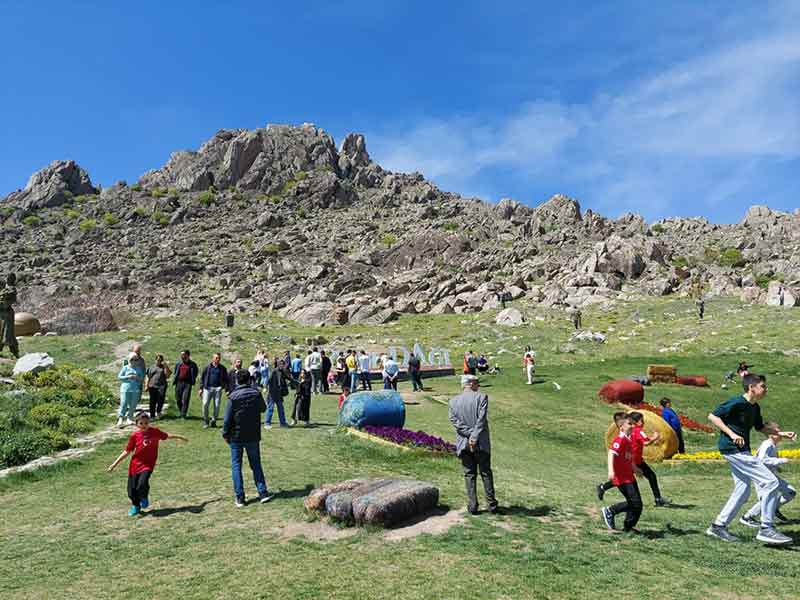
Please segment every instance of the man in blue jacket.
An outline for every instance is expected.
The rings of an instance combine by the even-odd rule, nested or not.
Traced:
[[[210,427],[216,427],[216,423],[219,415],[222,393],[222,389],[228,389],[228,372],[224,365],[221,364],[221,357],[219,353],[215,353],[211,361],[204,369],[201,376],[201,385],[199,390],[202,400],[204,428],[209,428],[209,406],[213,401],[213,417],[210,423]]]
[[[231,469],[236,507],[245,507],[245,496],[242,475],[242,454],[246,452],[261,503],[266,503],[275,496],[268,492],[260,456],[260,414],[266,411],[266,404],[259,390],[251,386],[249,372],[241,369],[236,375],[237,384],[229,397],[223,421],[222,435],[231,450]]]
[[[197,364],[190,359],[190,350],[183,350],[180,356],[181,360],[175,365],[173,380],[176,402],[182,419],[186,418],[188,411],[192,388],[195,384],[199,370]]]
[[[682,432],[682,427],[679,416],[672,408],[671,400],[668,398],[663,398],[659,401],[662,408],[662,417],[670,426],[674,431],[678,440],[678,452],[682,454],[685,453],[685,447]]]

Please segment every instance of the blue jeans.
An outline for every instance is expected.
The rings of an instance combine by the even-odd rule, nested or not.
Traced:
[[[246,451],[249,463],[259,496],[267,495],[267,487],[261,463],[260,452],[260,442],[256,441],[252,442],[238,442],[232,441],[229,443],[231,452],[231,470],[234,490],[236,498],[241,498],[245,497],[242,474],[242,464],[243,452]]]
[[[357,389],[358,374],[355,370],[351,370],[353,371],[350,371],[350,388],[351,392],[355,392]]]
[[[272,417],[275,406],[277,405],[279,421],[281,426],[288,426],[285,416],[285,412],[284,408],[283,399],[274,402],[270,396],[267,403],[267,410],[265,418],[265,424],[271,425]]]

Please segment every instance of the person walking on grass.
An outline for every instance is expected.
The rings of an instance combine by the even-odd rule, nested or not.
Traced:
[[[303,422],[308,426],[310,419],[310,407],[311,401],[312,379],[311,375],[303,370],[300,375],[296,389],[296,394],[292,414],[291,426],[295,426],[298,421]]]
[[[535,353],[529,345],[524,353],[523,360],[523,367],[525,372],[527,376],[527,384],[532,385],[535,372]]]
[[[231,449],[231,473],[235,498],[235,505],[240,508],[245,506],[246,500],[242,475],[242,464],[243,454],[246,453],[258,494],[259,501],[263,504],[275,497],[268,490],[261,462],[260,449],[261,432],[260,427],[260,416],[267,408],[259,390],[251,385],[248,372],[243,370],[237,376],[239,383],[229,397],[223,421],[222,436]]]
[[[643,507],[639,490],[634,474],[634,450],[630,435],[634,425],[633,419],[623,413],[618,413],[614,416],[620,430],[612,442],[607,455],[608,477],[624,496],[625,500],[609,507],[603,507],[602,512],[603,519],[607,527],[611,530],[615,530],[615,515],[622,513],[626,513],[623,529],[626,532],[636,532],[635,527],[641,515]]]
[[[332,363],[330,358],[324,350],[320,350],[321,360],[321,381],[323,393],[326,394],[330,392],[330,384],[329,377],[332,367]]]
[[[281,427],[288,427],[286,420],[283,401],[285,396],[289,394],[289,387],[286,376],[286,365],[282,359],[278,364],[278,368],[272,370],[268,384],[268,401],[264,425],[266,429],[271,429],[272,425],[271,422],[274,409],[277,405],[279,421]]]
[[[766,434],[793,440],[797,437],[794,432],[782,432],[772,423],[765,423],[762,417],[759,403],[767,394],[766,377],[754,374],[748,374],[742,378],[744,393],[721,404],[708,416],[709,420],[720,432],[718,446],[723,457],[729,464],[734,481],[734,488],[724,507],[706,531],[707,534],[727,542],[735,542],[739,539],[728,531],[728,527],[749,497],[751,483],[755,484],[761,510],[761,520],[756,540],[771,545],[786,545],[792,543],[792,538],[781,533],[773,526],[780,492],[780,481],[773,471],[757,457],[751,454],[749,431],[753,428]]]
[[[478,377],[466,374],[462,379],[463,392],[449,402],[449,419],[456,431],[456,454],[460,458],[464,471],[465,485],[468,502],[467,510],[472,514],[478,514],[478,505],[476,485],[476,479],[479,471],[482,480],[489,513],[497,512],[498,506],[495,494],[491,461],[491,449],[488,416],[488,396],[480,392]]]
[[[195,385],[199,370],[197,364],[190,359],[190,350],[183,350],[180,355],[180,360],[176,365],[174,370],[173,379],[176,401],[181,419],[186,419],[188,412],[192,387]]]
[[[318,348],[315,346],[312,350],[307,359],[307,370],[310,372],[313,392],[316,395],[322,393],[321,375],[322,363],[322,358]]]
[[[140,404],[144,387],[143,383],[146,376],[147,370],[145,361],[141,354],[141,344],[135,343],[132,347],[132,353],[129,361],[131,366],[137,371],[141,378],[139,383],[138,396],[136,399],[136,405]]]
[[[797,492],[795,488],[779,476],[780,465],[787,463],[788,459],[778,457],[777,446],[782,439],[780,435],[770,434],[759,447],[755,456],[775,474],[779,482],[779,505],[782,506],[795,498]],[[761,503],[757,501],[739,520],[742,524],[755,528],[760,528]],[[775,516],[779,521],[786,523],[789,519],[776,507]],[[769,426],[771,430],[778,430],[779,426],[772,422]]]
[[[120,380],[120,401],[118,415],[117,426],[121,428],[134,424],[134,416],[143,381],[139,371],[131,365],[131,361],[136,356],[132,351],[126,360],[123,361],[122,367],[118,375],[118,380]]]
[[[349,374],[348,386],[351,390],[356,388],[356,384],[358,380],[358,363],[355,350],[349,349],[345,361]]]
[[[421,379],[421,363],[420,359],[416,354],[412,354],[409,358],[407,372],[408,372],[408,376],[412,383],[413,391],[415,392],[424,390]]]
[[[170,434],[154,427],[150,427],[149,415],[145,412],[140,412],[136,417],[135,421],[137,429],[130,436],[124,450],[108,468],[111,473],[125,457],[132,453],[129,465],[127,490],[132,505],[127,514],[132,517],[136,516],[149,506],[150,479],[157,461],[159,442],[170,438],[188,443],[188,438],[175,434]]]
[[[651,436],[647,436],[643,430],[644,420],[642,413],[638,412],[631,412],[626,416],[633,421],[633,427],[630,434],[630,438],[633,452],[633,462],[636,472],[642,474],[648,481],[654,496],[656,507],[666,506],[671,499],[661,496],[656,474],[648,464],[643,460],[643,448],[659,440],[660,436],[658,432],[654,432]],[[603,493],[616,485],[610,480],[598,486],[598,495],[599,499],[603,500]]]
[[[228,387],[228,373],[226,367],[221,364],[221,354],[215,353],[212,357],[211,362],[203,370],[201,377],[201,385],[198,391],[202,398],[203,420],[203,429],[210,427],[215,428],[219,414],[222,395],[222,391]],[[213,401],[213,417],[209,423],[209,406]]]
[[[370,358],[363,348],[360,352],[358,359],[359,379],[363,390],[372,390],[370,378]],[[354,387],[351,391],[357,391]]]
[[[166,363],[162,354],[157,354],[154,365],[149,368],[146,375],[144,387],[148,390],[150,415],[152,421],[161,418],[166,395],[167,385],[172,372]]]

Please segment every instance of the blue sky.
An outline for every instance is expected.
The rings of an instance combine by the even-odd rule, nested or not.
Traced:
[[[613,217],[632,210],[652,220],[666,216],[706,216],[717,222],[737,222],[752,203],[790,211],[800,206],[800,2],[705,1],[647,2],[330,2],[138,2],[134,7],[105,1],[0,2],[0,196],[25,185],[29,174],[55,159],[74,158],[105,186],[120,178],[130,181],[165,162],[173,150],[196,148],[219,128],[255,128],[270,123],[315,123],[340,139],[350,131],[364,132],[372,158],[391,170],[419,170],[445,190],[495,201],[508,196],[534,206],[557,192],[577,198],[583,206]]]

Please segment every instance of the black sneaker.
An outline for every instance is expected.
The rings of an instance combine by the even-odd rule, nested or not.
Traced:
[[[745,514],[739,520],[740,523],[749,527],[759,529],[761,528],[761,520],[754,517],[751,517]]]
[[[605,524],[609,530],[615,530],[615,516],[609,507],[603,507],[602,512],[602,516]]]
[[[236,497],[235,501],[235,505],[237,508],[241,508],[245,506],[246,504],[245,497],[243,496],[239,496],[241,497]]]
[[[728,542],[738,542],[740,538],[738,538],[729,532],[726,527],[715,524],[712,523],[707,529],[705,533],[711,537],[715,537],[723,541]]]
[[[204,422],[203,427],[203,429],[208,429],[209,427],[209,426],[208,422]]]
[[[216,428],[217,427],[217,423],[216,420],[212,420],[210,424],[211,429],[212,428]]]
[[[597,496],[600,501],[602,501],[604,496],[605,490],[602,484],[598,485],[597,484],[596,490]]]
[[[275,493],[269,493],[268,491],[268,493],[260,495],[259,498],[259,502],[262,504],[268,503],[270,501],[275,497]]]

